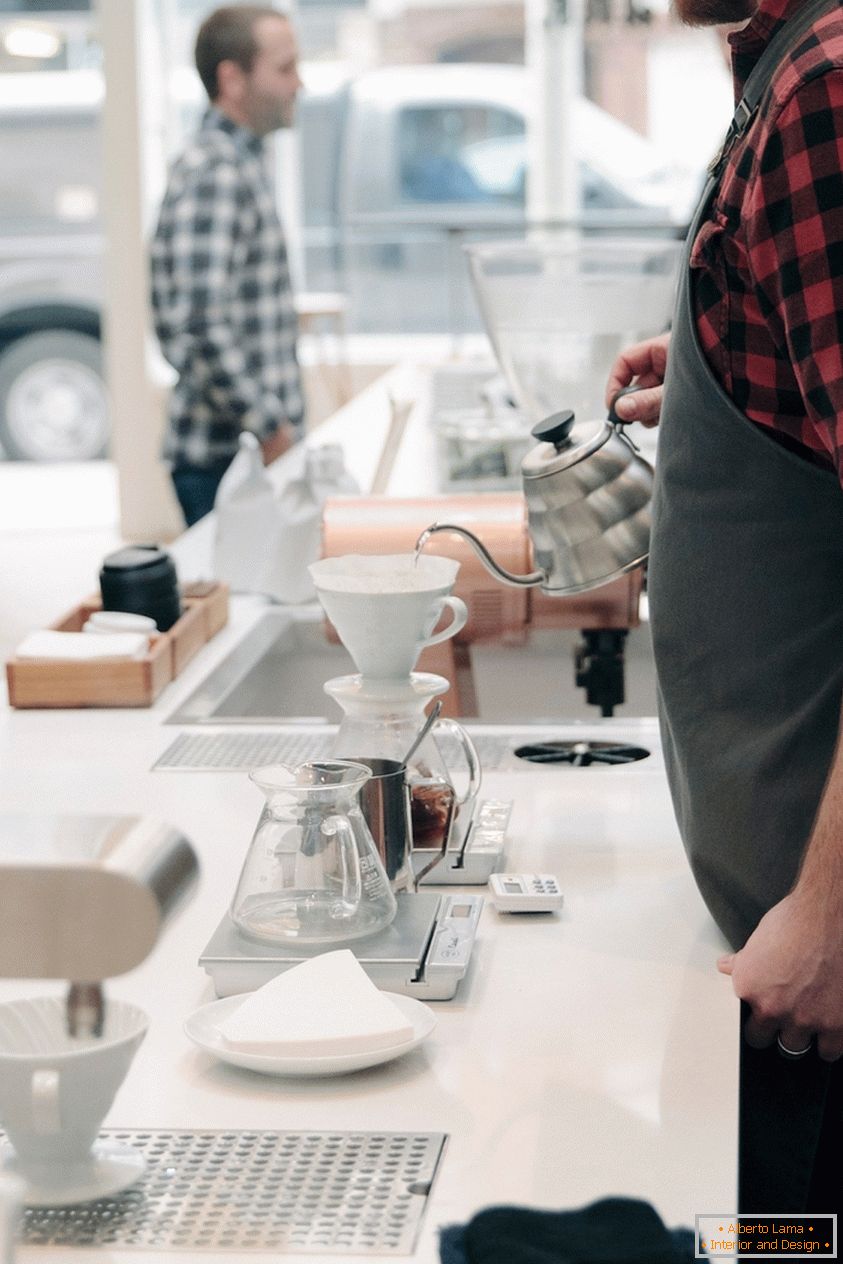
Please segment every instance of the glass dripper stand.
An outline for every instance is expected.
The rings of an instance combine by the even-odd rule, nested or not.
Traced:
[[[396,902],[358,801],[360,790],[372,774],[366,767],[347,760],[307,761],[294,768],[280,764],[254,769],[249,775],[267,799],[247,854],[230,909],[232,920],[246,935],[265,941],[304,944],[328,944],[366,937],[388,926],[396,915]]]
[[[331,753],[342,759],[389,759],[403,762],[424,723],[427,706],[449,688],[448,679],[431,673],[415,672],[400,680],[375,680],[359,674],[333,678],[325,683],[325,692],[337,702],[344,712]],[[455,720],[440,718],[417,748],[407,769],[414,849],[440,851],[460,845],[469,826],[481,780],[480,762],[469,735]],[[438,742],[443,739],[462,756],[457,768],[447,761]]]

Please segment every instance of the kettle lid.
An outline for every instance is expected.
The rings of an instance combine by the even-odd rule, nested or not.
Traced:
[[[573,410],[563,410],[537,423],[530,432],[540,443],[525,456],[521,466],[522,474],[525,479],[539,478],[562,471],[575,465],[587,458],[604,445],[613,432],[613,426],[605,419],[577,423]]]

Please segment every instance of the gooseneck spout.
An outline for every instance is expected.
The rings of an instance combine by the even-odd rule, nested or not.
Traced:
[[[515,575],[505,570],[495,561],[482,541],[469,530],[456,524],[437,522],[425,529],[418,538],[415,548],[416,556],[421,552],[432,535],[439,532],[452,532],[466,539],[472,546],[480,559],[490,573],[503,583],[515,587],[532,587],[544,584],[547,579],[547,573],[542,570],[537,570],[524,575]]]

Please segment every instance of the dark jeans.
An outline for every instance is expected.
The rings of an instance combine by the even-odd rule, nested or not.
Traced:
[[[743,1214],[777,1213],[836,1213],[843,1218],[843,1063],[828,1064],[821,1061],[814,1050],[799,1061],[789,1061],[781,1057],[776,1046],[758,1051],[741,1041],[739,1194],[738,1211]],[[742,1025],[749,1012],[742,1004]]]
[[[233,457],[227,457],[208,466],[195,466],[180,462],[172,468],[171,477],[188,528],[213,509],[217,489]]]

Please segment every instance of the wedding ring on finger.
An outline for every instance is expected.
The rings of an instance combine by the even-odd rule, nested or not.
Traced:
[[[787,1060],[798,1060],[804,1057],[811,1051],[812,1045],[811,1039],[804,1048],[798,1050],[794,1050],[788,1047],[783,1041],[781,1035],[778,1035],[776,1042],[780,1056]]]

